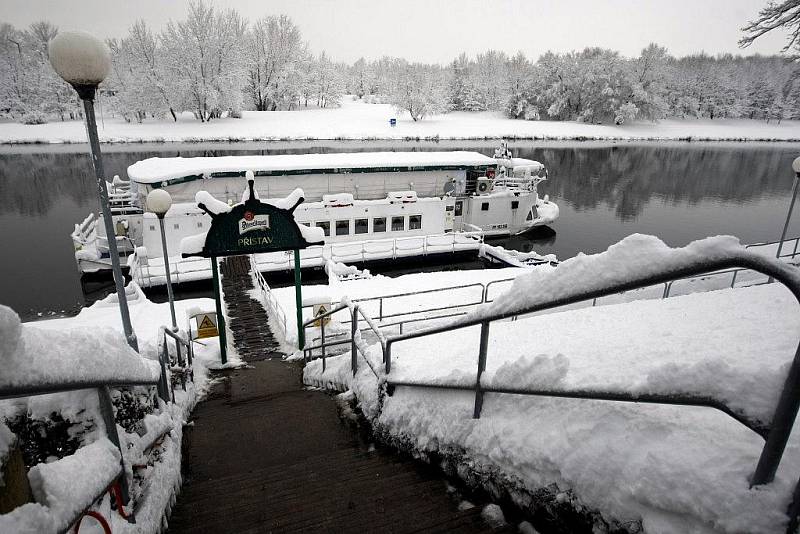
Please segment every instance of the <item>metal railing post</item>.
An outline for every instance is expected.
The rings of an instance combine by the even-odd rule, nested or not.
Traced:
[[[186,392],[186,376],[185,372],[186,368],[185,362],[182,355],[181,348],[181,344],[178,338],[176,338],[175,343],[177,354],[178,364],[181,368],[181,379],[182,389]]]
[[[165,361],[166,344],[165,339],[160,352],[159,358],[159,362],[161,370],[161,375],[157,386],[159,397],[165,402],[169,402],[169,394],[167,384],[167,373]]]
[[[382,296],[379,300],[379,321],[382,321],[383,319],[383,298]]]
[[[383,355],[385,370],[387,377],[391,371],[391,348],[392,344],[391,340],[387,340],[386,344],[383,350]]]
[[[731,286],[729,287],[734,288],[736,280],[739,270],[734,270],[733,273],[731,285]]]
[[[324,373],[326,369],[326,361],[325,338],[325,327],[324,318],[320,318],[321,342],[321,352],[323,372]]]
[[[358,306],[356,303],[351,309],[351,367],[352,375],[355,377],[357,370],[357,349],[355,337],[358,329],[357,324],[357,320]]]
[[[771,422],[770,430],[751,481],[753,486],[772,482],[781,459],[800,405],[800,344],[799,344],[790,368],[787,374],[782,391]]]
[[[475,400],[473,418],[476,419],[480,418],[483,402],[483,392],[481,386],[481,378],[484,371],[485,372],[488,347],[489,325],[489,321],[481,323],[480,340],[478,363],[478,367],[475,388]]]
[[[120,478],[120,487],[123,504],[129,503],[129,491],[126,471],[124,461],[124,456],[116,426],[116,422],[109,387],[107,386],[97,387],[100,412],[105,426],[108,439],[116,446],[120,454],[120,463],[122,470],[122,474]]]

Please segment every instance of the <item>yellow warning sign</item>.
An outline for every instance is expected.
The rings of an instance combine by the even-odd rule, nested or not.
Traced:
[[[197,331],[197,337],[198,339],[202,338],[215,337],[219,335],[216,323],[216,314],[211,313],[196,316],[198,326]]]
[[[330,306],[327,304],[313,304],[313,311],[314,317],[318,317],[326,313],[330,310]],[[331,316],[327,316],[320,319],[315,320],[313,324],[318,327],[324,324],[328,324],[331,320]]]

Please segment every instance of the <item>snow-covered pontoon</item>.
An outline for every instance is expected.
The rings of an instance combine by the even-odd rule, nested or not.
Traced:
[[[149,158],[128,167],[129,184],[115,179],[112,210],[117,243],[134,276],[164,267],[157,218],[145,210],[145,197],[155,187],[170,191],[174,203],[164,219],[171,263],[191,263],[179,258],[179,241],[208,228],[211,220],[195,203],[195,194],[202,190],[230,204],[240,201],[245,173],[252,170],[260,198],[282,198],[301,186],[307,198],[294,212],[298,222],[324,229],[326,244],[318,260],[363,261],[478,248],[483,236],[499,236],[520,233],[537,226],[551,224],[558,216],[558,207],[546,197],[538,198],[537,185],[548,176],[542,163],[501,154],[495,159],[475,152],[378,152],[354,153],[176,158]],[[72,233],[80,272],[90,272],[111,268],[104,226],[92,213]],[[147,280],[137,279],[144,286],[160,284],[162,277],[148,274]],[[176,265],[179,282],[192,278],[180,275],[181,265]],[[196,268],[183,265],[191,273]]]

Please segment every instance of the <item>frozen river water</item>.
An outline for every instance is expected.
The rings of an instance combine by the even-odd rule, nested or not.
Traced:
[[[573,142],[522,142],[510,144],[516,155],[541,161],[550,169],[550,180],[541,185],[540,194],[547,194],[560,205],[561,214],[551,231],[502,239],[497,244],[520,250],[555,254],[562,260],[581,252],[594,253],[634,232],[654,234],[675,247],[709,235],[731,234],[748,243],[778,239],[787,210],[792,182],[791,161],[800,154],[800,146],[788,143]],[[0,146],[0,303],[9,305],[26,318],[73,310],[85,303],[80,281],[74,262],[70,234],[74,225],[98,207],[90,161],[85,145]],[[186,156],[399,150],[475,150],[491,156],[496,145],[492,142],[320,142],[279,143],[145,144],[103,146],[106,172],[125,176],[126,167],[135,161],[154,156]],[[800,214],[788,234],[800,235]]]

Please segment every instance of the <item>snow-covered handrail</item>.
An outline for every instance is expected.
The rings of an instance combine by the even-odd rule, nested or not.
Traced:
[[[0,378],[0,399],[28,397],[85,389],[96,389],[100,411],[108,440],[116,448],[119,470],[113,478],[119,486],[117,510],[124,515],[123,505],[128,505],[129,499],[123,452],[117,428],[109,387],[130,386],[157,386],[160,398],[167,402],[164,361],[157,362],[144,358],[130,348],[121,333],[108,329],[76,329],[66,332],[43,330],[21,324],[19,316],[8,307],[0,305],[0,359],[5,369]],[[58,531],[65,531],[83,515],[87,508],[67,512],[54,519],[58,524]],[[99,496],[91,496],[87,502],[90,506]],[[109,490],[106,483],[99,495]]]
[[[672,393],[643,393],[613,391],[486,387],[481,384],[481,376],[486,367],[490,322],[551,309],[620,292],[668,282],[673,279],[733,268],[747,268],[769,276],[783,283],[800,303],[800,270],[779,260],[748,251],[733,237],[716,237],[694,242],[683,248],[671,249],[655,237],[634,235],[609,248],[606,252],[592,256],[579,256],[561,263],[558,269],[547,271],[533,271],[517,277],[511,289],[486,306],[444,325],[430,327],[399,335],[388,335],[384,348],[384,361],[389,394],[396,386],[427,387],[450,389],[474,389],[476,394],[474,416],[479,418],[485,392],[524,394],[559,397],[715,407],[765,438],[766,442],[751,480],[754,486],[773,481],[800,405],[800,342],[797,348],[771,421],[763,422],[734,410],[720,400],[703,395]],[[397,342],[479,325],[481,329],[477,379],[474,386],[390,380],[392,346]]]

